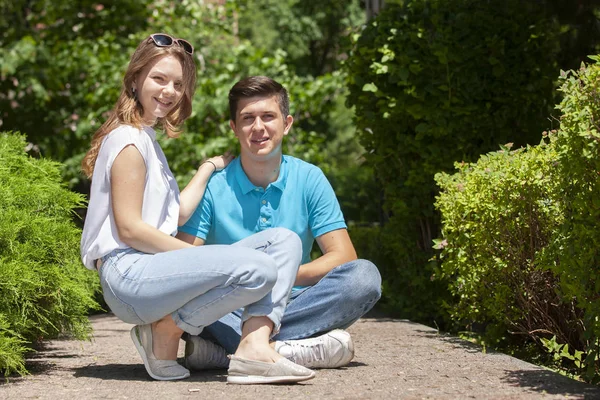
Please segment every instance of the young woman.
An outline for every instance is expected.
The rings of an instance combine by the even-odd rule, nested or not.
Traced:
[[[200,201],[211,173],[225,167],[231,157],[214,157],[201,164],[192,180],[180,195],[178,187],[156,138],[154,127],[160,127],[170,137],[177,137],[177,128],[190,116],[196,75],[192,46],[189,42],[163,34],[153,34],[141,42],[132,56],[124,78],[120,96],[111,115],[94,135],[91,146],[82,163],[82,169],[91,179],[91,195],[81,241],[81,256],[86,268],[98,270],[106,303],[117,317],[133,325],[131,337],[151,377],[162,381],[189,377],[189,371],[176,361],[180,337],[184,331],[196,336],[206,326],[232,311],[245,306],[242,342],[230,361],[228,383],[297,382],[313,378],[315,373],[283,358],[269,345],[269,338],[278,331],[285,304],[296,275],[301,255],[301,242],[293,232],[282,229],[267,230],[230,246],[209,246],[195,247],[176,238],[177,226],[185,223]]]

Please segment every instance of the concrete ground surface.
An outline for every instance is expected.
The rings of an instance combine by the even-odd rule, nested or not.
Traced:
[[[230,385],[226,383],[226,370],[193,372],[191,377],[185,380],[170,382],[153,381],[148,376],[129,336],[131,325],[123,323],[109,313],[91,317],[95,336],[91,342],[60,340],[48,342],[43,350],[33,355],[27,362],[32,374],[25,377],[11,377],[0,383],[0,399],[11,399],[192,399],[440,399],[600,399],[600,388],[571,380],[558,374],[502,354],[481,352],[479,347],[455,337],[439,334],[434,329],[408,321],[383,318],[363,318],[348,329],[355,342],[355,358],[347,367],[334,370],[318,370],[316,379],[293,385]]]

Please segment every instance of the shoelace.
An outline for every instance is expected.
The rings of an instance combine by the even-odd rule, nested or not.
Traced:
[[[293,343],[295,344],[291,344],[293,349],[293,362],[298,363],[302,365],[309,366],[314,362],[323,361],[325,356],[324,346],[322,342],[312,346],[307,346],[300,344]]]

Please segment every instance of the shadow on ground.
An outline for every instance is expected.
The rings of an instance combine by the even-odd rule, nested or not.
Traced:
[[[592,385],[587,385],[556,373],[548,370],[518,370],[516,371],[506,371],[506,376],[502,379],[509,384],[527,388],[541,393],[554,394],[568,396],[583,396],[584,399],[600,399],[600,388]]]
[[[105,364],[103,365],[90,365],[83,367],[71,368],[74,373],[74,377],[78,378],[83,377],[105,380],[130,381],[152,381],[142,364]],[[208,370],[195,372],[190,378],[186,379],[186,382],[226,382],[226,370]]]
[[[56,368],[56,360],[67,359],[76,359],[82,357],[81,355],[70,351],[66,351],[57,344],[61,341],[59,339],[52,344],[46,342],[36,345],[36,351],[28,354],[25,364],[27,371],[32,375],[44,374],[53,369]],[[16,375],[9,378],[9,379],[14,380],[20,377]]]

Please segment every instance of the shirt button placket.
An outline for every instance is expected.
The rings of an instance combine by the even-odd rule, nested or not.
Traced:
[[[268,205],[268,202],[266,198],[267,193],[263,193],[261,200],[259,225],[262,230],[270,228],[272,225],[271,211]]]

